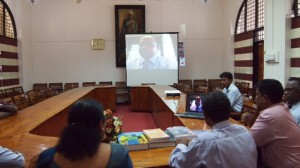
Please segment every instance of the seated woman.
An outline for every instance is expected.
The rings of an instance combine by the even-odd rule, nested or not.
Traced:
[[[79,168],[88,168],[121,167],[126,167],[130,168],[133,167],[131,159],[126,148],[119,144],[109,144],[101,142],[105,139],[105,120],[103,112],[103,107],[96,100],[84,99],[76,102],[70,109],[68,119],[68,125],[64,129],[57,145],[42,152],[39,156],[36,165],[37,168],[70,168],[74,167]]]

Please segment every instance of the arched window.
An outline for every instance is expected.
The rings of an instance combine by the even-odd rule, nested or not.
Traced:
[[[16,28],[15,24],[14,19],[10,10],[7,4],[2,0],[0,0],[0,36],[3,36],[16,39],[17,38],[16,33]]]
[[[235,34],[238,34],[246,32],[255,30],[255,41],[260,41],[264,39],[264,0],[244,0],[240,8],[236,22]]]
[[[296,17],[300,15],[300,1],[298,0],[294,0],[293,3],[293,7],[292,8],[294,12],[292,17]]]
[[[9,8],[7,4],[3,1],[5,0],[0,0],[0,45],[1,49],[0,56],[1,75],[0,86],[3,89],[7,87],[17,86],[20,84],[19,75],[18,56],[17,43],[17,39],[16,28],[12,13]]]

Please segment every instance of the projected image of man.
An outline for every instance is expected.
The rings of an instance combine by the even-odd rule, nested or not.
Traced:
[[[128,69],[177,69],[177,65],[176,62],[172,61],[166,57],[161,54],[162,53],[160,45],[157,41],[153,36],[148,35],[141,37],[141,38],[139,42],[138,49],[138,54],[140,55],[135,55],[133,54],[128,57],[126,65]]]

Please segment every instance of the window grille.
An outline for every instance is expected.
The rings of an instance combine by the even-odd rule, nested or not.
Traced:
[[[264,0],[248,0],[243,2],[240,8],[240,10],[238,14],[236,25],[235,34],[238,34],[250,31],[255,31],[255,41],[260,41],[264,39],[264,28],[263,30],[264,24]]]

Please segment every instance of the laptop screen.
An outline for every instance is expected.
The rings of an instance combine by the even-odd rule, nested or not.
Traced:
[[[186,101],[186,112],[202,112],[202,97],[204,97],[200,94],[187,94]]]

